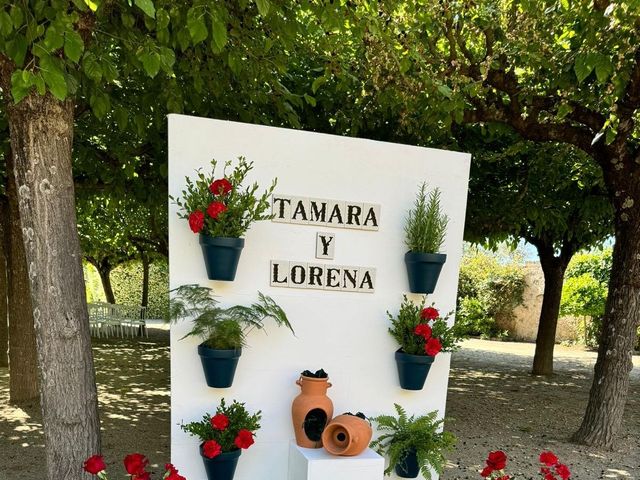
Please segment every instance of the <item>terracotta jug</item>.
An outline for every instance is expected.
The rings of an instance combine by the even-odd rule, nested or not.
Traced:
[[[344,414],[336,417],[327,425],[322,434],[322,441],[325,449],[330,453],[334,455],[347,456],[354,456],[360,454],[368,447],[372,437],[372,429],[370,423],[366,420],[357,416],[348,414]]]
[[[330,398],[326,396],[327,389],[333,385],[328,380],[328,378],[317,378],[302,376],[295,383],[301,387],[301,393],[293,400],[292,407],[292,418],[296,441],[297,446],[308,448],[318,448],[322,447],[322,433],[327,424],[331,420],[333,413],[333,404]]]

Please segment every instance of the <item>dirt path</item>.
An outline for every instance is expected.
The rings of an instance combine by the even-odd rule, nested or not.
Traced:
[[[534,347],[530,344],[468,340],[454,356],[449,389],[447,415],[456,419],[446,426],[458,436],[457,449],[449,455],[449,464],[442,480],[480,479],[478,473],[489,450],[504,449],[510,458],[509,472],[520,480],[537,478],[537,454],[544,449],[551,449],[571,468],[576,480],[618,479],[640,480],[640,357],[636,357],[624,426],[618,449],[609,453],[569,444],[566,440],[578,426],[586,404],[595,354],[575,348],[557,346],[556,375],[549,379],[531,377],[529,373]],[[115,479],[122,474],[121,460],[126,453],[141,451],[146,454],[159,472],[169,457],[169,357],[167,332],[152,329],[150,340],[96,340],[94,345],[105,457]],[[38,408],[30,407],[21,409],[8,406],[8,372],[0,368],[0,480],[42,480],[44,448]]]
[[[579,426],[587,401],[596,354],[577,347],[556,346],[555,375],[548,379],[529,376],[534,350],[534,344],[467,340],[460,351],[454,354],[448,395],[447,416],[456,419],[446,425],[458,438],[457,450],[449,455],[450,463],[442,479],[480,479],[479,472],[489,450],[503,449],[510,458],[508,472],[520,479],[537,478],[538,453],[544,449],[553,450],[571,469],[576,480],[617,479],[640,480],[640,357],[635,356],[631,387],[625,413],[624,426],[617,448],[611,452],[592,449],[568,443],[568,438]]]

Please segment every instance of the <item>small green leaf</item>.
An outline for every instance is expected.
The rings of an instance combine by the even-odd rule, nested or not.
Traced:
[[[445,97],[450,99],[452,96],[452,91],[450,87],[446,85],[438,85],[437,89],[439,93]]]
[[[152,18],[155,18],[155,8],[154,4],[152,0],[135,0],[135,4],[147,15]]]
[[[75,63],[78,63],[84,50],[84,43],[80,35],[74,30],[69,30],[65,32],[64,45],[64,50],[65,56]]]
[[[196,45],[206,39],[208,35],[208,31],[204,19],[205,9],[192,7],[189,10],[187,14],[187,26],[194,45]]]
[[[113,115],[119,130],[122,132],[126,129],[128,122],[128,110],[119,105],[114,108]]]
[[[158,9],[156,12],[156,25],[158,30],[167,28],[170,22],[170,18],[169,14],[166,10],[162,9]]]
[[[51,93],[59,100],[64,100],[66,97],[68,92],[66,80],[64,74],[50,56],[43,56],[40,60],[40,68],[46,85]]]
[[[24,20],[24,15],[20,7],[16,7],[15,5],[11,7],[10,12],[10,16],[15,29],[17,29],[23,24]]]
[[[84,0],[86,5],[94,12],[97,10],[98,6],[98,4],[90,0]]]
[[[213,16],[212,21],[212,32],[213,40],[220,51],[226,44],[228,39],[227,36],[227,28],[226,24],[215,16]]]
[[[605,139],[605,143],[606,145],[610,145],[615,139],[617,134],[616,130],[610,127],[606,129]]]
[[[317,106],[316,105],[316,100],[314,97],[307,94],[304,94],[304,98],[307,103],[313,107]]]
[[[121,20],[123,24],[123,26],[130,29],[134,27],[135,23],[135,17],[129,13],[124,11],[121,15]]]
[[[59,49],[63,47],[64,41],[64,37],[60,29],[60,25],[57,23],[53,23],[47,28],[44,39],[44,44],[48,51],[51,52]]]
[[[109,97],[105,94],[101,92],[96,91],[91,95],[90,100],[90,105],[94,114],[98,119],[102,119],[106,116],[110,109],[110,102]]]
[[[175,53],[172,49],[165,47],[160,47],[160,58],[162,66],[167,72],[170,72],[172,68],[175,63]]]
[[[159,72],[161,60],[159,53],[150,51],[146,51],[140,56],[145,72],[153,79],[157,74]]]
[[[608,79],[613,72],[614,67],[612,62],[609,56],[601,54],[596,54],[595,61],[595,66],[596,76],[599,83],[604,84]]]
[[[46,92],[46,87],[45,82],[40,72],[39,74],[35,75],[33,81],[36,87],[37,91],[39,95],[44,95]]]
[[[27,96],[29,92],[31,87],[25,83],[21,70],[15,70],[11,77],[11,92],[13,99],[16,104],[20,102],[23,98]]]
[[[256,5],[261,16],[265,17],[268,15],[270,8],[271,4],[270,4],[269,0],[255,0]]]
[[[312,84],[311,88],[313,93],[315,94],[320,87],[321,86],[325,83],[327,82],[327,77],[323,76],[320,76],[315,79]]]
[[[91,79],[97,82],[99,82],[102,78],[103,73],[102,68],[95,55],[89,52],[85,56],[82,63],[85,74]]]
[[[13,28],[13,22],[9,14],[5,11],[0,11],[0,33],[5,36],[8,36],[12,32]]]
[[[570,105],[566,104],[561,104],[558,109],[557,114],[557,118],[561,120],[562,119],[564,119],[567,115],[573,111],[573,109]]]
[[[574,71],[579,83],[582,83],[590,74],[594,70],[594,65],[590,62],[590,58],[589,54],[584,54],[580,53],[582,54],[577,55],[574,66]]]
[[[15,63],[17,67],[22,67],[26,56],[28,45],[25,37],[20,34],[16,34],[12,40],[6,42],[6,50],[10,57]]]

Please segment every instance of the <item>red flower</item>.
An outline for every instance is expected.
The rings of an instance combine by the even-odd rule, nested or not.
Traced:
[[[188,218],[188,222],[191,230],[195,233],[199,233],[202,229],[204,225],[204,217],[205,219],[204,213],[199,210],[197,210],[189,214]]]
[[[165,474],[168,473],[168,475],[163,479],[166,480],[185,480],[187,479],[183,476],[178,474],[178,470],[171,464],[170,463],[165,465],[165,470],[166,470]]]
[[[480,475],[485,478],[490,476],[492,474],[493,470],[491,467],[487,466],[481,471]]]
[[[432,328],[427,324],[418,324],[413,332],[417,335],[421,336],[426,340],[430,338],[432,334]]]
[[[422,319],[431,320],[437,319],[439,316],[439,311],[436,309],[432,307],[427,307],[422,310],[420,315]]]
[[[127,455],[124,459],[124,465],[126,470],[129,475],[136,475],[140,477],[140,480],[147,480],[141,476],[145,474],[144,470],[148,463],[148,459],[143,455],[138,453]]]
[[[211,459],[217,456],[222,453],[221,446],[214,440],[209,440],[204,443],[203,448],[203,452],[204,456]]]
[[[98,455],[95,455],[88,458],[84,463],[83,467],[85,471],[91,474],[96,475],[107,468],[105,464],[102,456]]]
[[[212,417],[210,421],[211,425],[214,429],[222,431],[226,429],[229,425],[229,421],[228,417],[223,414],[217,414]]]
[[[556,455],[550,451],[543,451],[540,455],[539,459],[541,463],[543,463],[548,466],[552,466],[558,463],[558,459]]]
[[[563,480],[567,480],[570,478],[571,474],[567,466],[559,463],[555,465],[556,474],[557,473]]]
[[[431,356],[435,356],[441,351],[442,347],[441,343],[439,339],[435,337],[431,337],[426,341],[425,346],[425,351],[426,355]],[[495,468],[499,470],[501,468]]]
[[[232,184],[226,179],[224,178],[213,181],[209,188],[211,192],[215,195],[225,195],[229,193],[232,189]]]
[[[250,431],[245,429],[241,429],[238,433],[237,437],[235,438],[234,443],[238,448],[246,449],[250,447],[254,442],[253,435]]]
[[[151,480],[151,475],[149,472],[143,471],[138,474],[132,477],[132,480]]]
[[[506,454],[502,451],[493,451],[490,452],[486,461],[487,466],[491,467],[494,470],[501,470],[505,468],[506,464],[507,458]]]
[[[167,463],[166,465],[165,463],[165,471],[171,473],[169,474],[177,473],[178,471],[171,463]]]
[[[497,480],[511,480],[511,479],[510,475],[505,475],[503,476],[502,476],[496,479]]]
[[[227,207],[221,202],[215,201],[210,203],[207,209],[207,214],[211,217],[215,219],[223,212],[227,210]]]

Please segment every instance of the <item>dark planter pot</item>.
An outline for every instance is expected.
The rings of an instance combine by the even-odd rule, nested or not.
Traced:
[[[420,469],[418,463],[416,452],[415,450],[411,450],[408,454],[403,461],[399,462],[395,467],[395,471],[398,476],[404,478],[415,478],[418,476]]]
[[[408,390],[422,390],[427,376],[435,357],[423,355],[415,355],[407,354],[399,349],[395,354],[400,384],[401,388]]]
[[[203,460],[208,480],[232,480],[234,476],[238,460],[241,454],[241,450],[240,449],[220,454],[212,459],[208,458],[203,455],[202,444],[200,447],[200,454]]]
[[[405,262],[409,280],[410,292],[415,293],[422,293],[429,294],[434,292],[442,267],[446,260],[446,254],[435,254],[407,252],[405,255]]]
[[[242,349],[220,350],[207,347],[203,344],[198,346],[198,353],[200,356],[206,380],[208,386],[216,388],[229,388],[232,384],[236,369]]]
[[[245,242],[243,238],[221,237],[210,237],[201,233],[199,240],[204,257],[208,278],[211,280],[234,281],[241,253]]]

